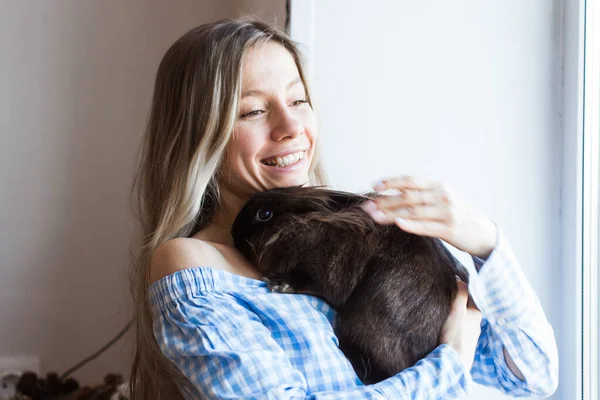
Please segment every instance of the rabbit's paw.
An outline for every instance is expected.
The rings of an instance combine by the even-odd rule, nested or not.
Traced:
[[[264,277],[262,280],[267,283],[268,287],[271,292],[284,293],[297,293],[297,291],[289,284],[282,278],[270,277],[272,278]]]

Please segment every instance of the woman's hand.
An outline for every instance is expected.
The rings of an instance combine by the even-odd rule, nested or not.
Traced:
[[[460,250],[484,259],[488,257],[496,245],[496,227],[494,222],[474,210],[441,183],[433,181],[428,181],[408,176],[385,180],[375,185],[374,189],[378,191],[393,189],[400,191],[398,195],[385,195],[363,204],[363,209],[371,215],[377,223],[388,224],[394,223],[405,231],[414,234],[439,238]]]
[[[469,295],[466,283],[458,280],[458,292],[452,306],[451,310],[440,332],[440,343],[450,345],[459,354],[461,361],[467,370],[471,369],[474,360],[474,356],[481,331],[480,325],[482,317],[481,313],[475,305]]]

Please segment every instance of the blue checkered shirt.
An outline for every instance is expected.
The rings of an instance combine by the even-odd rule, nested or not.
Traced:
[[[324,301],[308,295],[271,293],[264,282],[204,266],[179,271],[156,282],[149,288],[154,320],[154,334],[162,351],[190,381],[198,392],[197,398],[222,399],[452,399],[466,394],[474,381],[514,396],[549,395],[556,389],[558,378],[558,357],[553,330],[547,320],[537,297],[527,281],[507,242],[500,232],[497,246],[485,262],[473,257],[478,274],[471,277],[470,291],[483,316],[480,336],[472,369],[467,372],[453,348],[443,343],[413,366],[388,379],[374,385],[364,385],[338,347],[338,341],[333,330],[334,310]],[[526,378],[521,380],[512,373],[505,362],[503,346]]]

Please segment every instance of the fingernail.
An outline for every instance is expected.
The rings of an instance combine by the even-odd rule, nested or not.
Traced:
[[[376,210],[377,208],[373,201],[369,200],[368,200],[363,203],[360,206],[364,211],[368,212],[372,212]]]
[[[373,189],[378,190],[383,190],[387,187],[386,186],[382,181],[377,181],[372,185]]]
[[[397,223],[407,228],[409,228],[411,225],[408,221],[402,218],[398,217],[396,217],[395,220]]]
[[[380,210],[378,209],[373,212],[372,211],[372,216],[376,219],[385,219],[388,217]]]

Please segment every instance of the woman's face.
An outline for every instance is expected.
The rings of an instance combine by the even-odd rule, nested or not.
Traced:
[[[242,75],[242,97],[240,103],[240,111],[234,128],[233,135],[228,145],[221,185],[241,197],[248,197],[256,192],[271,188],[305,184],[309,179],[308,171],[312,162],[317,134],[316,120],[312,108],[307,102],[306,92],[292,55],[282,46],[272,41],[249,49],[244,57]]]

